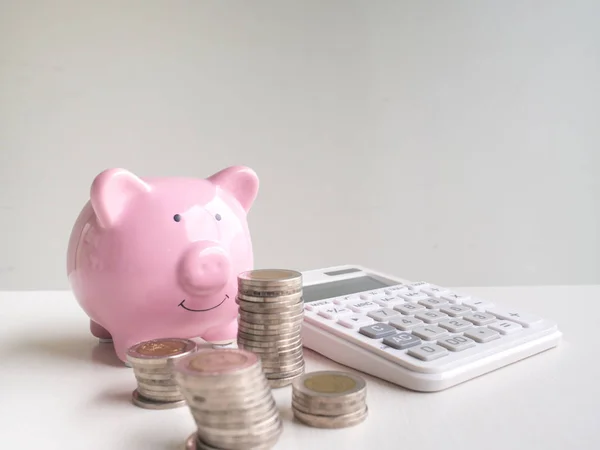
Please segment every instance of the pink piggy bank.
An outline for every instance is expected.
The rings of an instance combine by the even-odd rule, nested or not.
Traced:
[[[232,342],[237,336],[237,274],[253,268],[253,251],[247,221],[247,215],[257,195],[259,183],[257,176],[250,168],[234,165],[205,179],[183,178],[141,178],[123,169],[109,169],[99,174],[92,183],[90,199],[80,213],[73,228],[68,247],[67,264],[68,277],[75,297],[90,319],[91,334],[101,339],[112,339],[117,356],[125,363],[127,348],[141,341],[165,337],[199,338],[212,343]]]

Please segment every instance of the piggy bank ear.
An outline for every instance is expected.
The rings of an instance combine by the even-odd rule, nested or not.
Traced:
[[[259,186],[259,181],[255,172],[250,168],[243,166],[233,166],[222,170],[209,177],[208,180],[227,191],[235,197],[247,213],[249,211],[257,195]]]
[[[123,211],[127,208],[128,204],[137,196],[150,191],[150,186],[138,177],[127,170],[117,168],[106,170],[99,174],[94,180],[91,187],[90,200],[100,226],[107,228],[113,226],[118,220]]]

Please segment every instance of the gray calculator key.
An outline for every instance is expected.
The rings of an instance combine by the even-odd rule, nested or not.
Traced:
[[[497,332],[485,327],[477,327],[465,331],[464,335],[480,343],[485,343],[491,341],[500,337],[500,334]]]
[[[417,327],[412,330],[412,334],[425,340],[436,340],[447,336],[448,334],[447,330],[434,325],[428,325],[422,326]]]
[[[489,326],[490,329],[500,332],[502,334],[510,334],[518,331],[522,329],[523,327],[517,323],[503,320]]]
[[[418,304],[412,303],[405,303],[403,304],[394,306],[394,309],[406,315],[413,315],[420,311],[424,311],[427,309],[423,306]]]
[[[542,318],[526,313],[522,313],[500,308],[494,308],[486,310],[500,319],[509,320],[517,323],[524,327],[530,327],[542,322]]]
[[[385,296],[374,300],[372,301],[382,307],[386,307],[391,308],[395,305],[399,304],[404,303],[404,300],[396,296]]]
[[[389,308],[382,308],[382,309],[374,311],[369,312],[367,315],[377,321],[382,322],[386,322],[392,318],[400,316],[400,313]]]
[[[449,317],[448,315],[434,310],[426,310],[428,311],[421,312],[415,315],[415,317],[422,320],[427,323],[436,323],[446,319]]]
[[[438,308],[445,305],[449,304],[450,303],[446,300],[437,298],[430,298],[419,301],[418,303],[428,308]]]
[[[438,341],[438,344],[452,351],[457,352],[470,348],[476,345],[475,341],[467,337],[458,335],[457,336],[449,337]]]
[[[473,325],[472,323],[461,319],[448,319],[450,320],[445,320],[438,323],[437,325],[448,330],[453,333],[456,333],[464,331],[472,327]]]
[[[409,333],[400,333],[395,335],[386,337],[383,341],[383,344],[387,345],[396,349],[402,350],[418,345],[422,343],[421,339],[414,336]]]
[[[396,334],[397,330],[393,327],[387,324],[382,323],[375,324],[364,326],[359,329],[360,333],[370,338],[377,339],[385,337]]]
[[[461,316],[465,314],[468,314],[472,312],[472,309],[469,308],[461,305],[453,304],[451,305],[440,308],[440,311],[454,317]]]
[[[423,325],[423,321],[420,320],[413,317],[408,317],[404,316],[396,318],[390,320],[389,324],[401,330],[406,331],[421,325]]]
[[[496,321],[496,317],[492,314],[479,312],[474,312],[471,314],[467,314],[463,316],[463,319],[471,322],[479,326],[488,324]]]
[[[424,361],[429,361],[434,360],[449,354],[448,350],[438,345],[429,343],[416,347],[411,348],[408,350],[408,354]]]

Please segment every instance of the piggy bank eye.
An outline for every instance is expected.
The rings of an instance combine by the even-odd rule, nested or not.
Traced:
[[[178,222],[182,219],[181,218],[180,214],[175,214],[173,218],[174,221]]]
[[[215,219],[218,221],[222,220],[221,219],[221,215],[217,213],[215,216]]]

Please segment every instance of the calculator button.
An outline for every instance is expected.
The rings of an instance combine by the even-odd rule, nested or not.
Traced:
[[[339,297],[333,300],[333,302],[340,305],[344,305],[350,302],[356,302],[361,300],[360,296],[356,294],[352,294],[354,295],[351,295]]]
[[[306,309],[310,311],[315,311],[321,307],[326,307],[333,306],[332,302],[327,300],[319,300],[321,301],[317,301],[306,303],[305,304],[305,309]]]
[[[439,345],[445,347],[445,348],[454,352],[458,352],[472,347],[476,345],[475,341],[467,337],[458,335],[458,336],[451,337],[440,340],[438,342]]]
[[[446,319],[449,317],[448,315],[434,310],[426,310],[428,311],[421,312],[415,315],[416,318],[422,320],[427,323],[436,323]]]
[[[421,311],[425,311],[427,309],[422,305],[411,303],[405,303],[398,305],[394,306],[394,309],[406,315],[413,315]]]
[[[395,335],[387,337],[383,340],[383,344],[387,345],[393,348],[401,350],[409,348],[418,345],[422,343],[421,339],[418,338],[409,333],[400,333]]]
[[[365,313],[371,311],[376,310],[381,308],[381,306],[371,301],[362,301],[360,302],[347,304],[345,306],[351,309],[356,312],[361,313]]]
[[[473,325],[472,323],[461,319],[452,319],[448,320],[445,320],[438,323],[437,325],[448,330],[453,333],[456,333],[464,331],[472,327]]]
[[[398,285],[394,286],[391,286],[387,288],[383,288],[386,295],[388,295],[395,296],[401,292],[405,292],[409,290],[408,286],[402,285]]]
[[[404,293],[400,293],[399,296],[400,297],[406,300],[406,301],[415,302],[429,298],[430,297],[426,294],[414,291]]]
[[[530,327],[542,321],[542,319],[538,317],[525,313],[520,313],[508,310],[501,309],[497,308],[489,309],[488,308],[487,312],[492,314],[501,319],[512,321],[517,323],[525,327]]]
[[[493,303],[486,300],[481,299],[477,298],[469,298],[471,299],[464,300],[463,299],[462,304],[471,308],[478,311],[485,311],[489,308],[495,307]]]
[[[420,304],[428,308],[438,308],[440,307],[448,304],[448,301],[443,299],[435,298],[428,298],[417,302]]]
[[[395,317],[400,316],[400,313],[389,308],[383,308],[378,310],[369,312],[367,315],[373,319],[380,322],[386,322]]]
[[[424,322],[420,320],[413,317],[401,317],[399,318],[395,318],[390,320],[389,324],[403,331],[407,331],[416,327],[424,324]]]
[[[375,339],[383,338],[397,333],[397,330],[393,327],[387,324],[383,323],[374,324],[361,327],[359,331],[362,334],[368,337]]]
[[[360,299],[372,301],[376,299],[382,298],[386,295],[383,289],[382,290],[368,291],[370,292],[362,293],[360,295]]]
[[[415,328],[411,330],[414,335],[421,338],[425,340],[436,340],[447,336],[448,334],[447,330],[434,325],[430,325],[426,326],[420,326]]]
[[[348,316],[354,314],[353,311],[345,307],[337,305],[333,305],[329,307],[323,307],[318,309],[318,315],[333,320],[340,317]]]
[[[495,331],[485,327],[479,327],[473,328],[465,331],[464,335],[480,343],[485,343],[491,341],[500,337],[499,333]]]
[[[353,315],[339,318],[338,323],[348,328],[355,328],[364,326],[369,325],[374,323],[374,320],[372,318],[358,314]]]
[[[404,303],[404,299],[394,296],[387,295],[384,297],[379,299],[373,300],[373,301],[379,305],[384,307],[388,307],[392,308],[395,305],[399,304]]]
[[[434,344],[426,344],[416,347],[410,348],[407,353],[412,356],[425,361],[429,361],[434,360],[449,354],[448,350],[438,345]]]
[[[408,288],[414,291],[418,291],[423,288],[429,286],[429,283],[422,281],[418,281],[420,282],[416,282],[407,284]]]
[[[460,304],[464,301],[470,299],[470,296],[463,295],[456,293],[451,292],[442,295],[441,298],[447,300],[451,303],[456,304]]]
[[[463,315],[463,319],[471,322],[479,326],[488,324],[496,321],[496,317],[493,315],[488,313],[474,312],[474,313]]]
[[[450,293],[450,290],[439,286],[433,285],[432,284],[427,286],[420,289],[420,292],[426,293],[430,296],[434,297],[439,298],[444,294]]]
[[[461,305],[453,304],[454,305],[445,306],[441,308],[440,307],[440,311],[454,317],[461,316],[465,314],[468,314],[472,312],[472,309],[469,308]]]
[[[522,330],[523,327],[517,323],[505,320],[503,320],[496,323],[489,325],[490,329],[497,331],[504,335],[511,334],[517,331]]]

